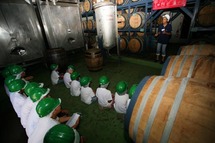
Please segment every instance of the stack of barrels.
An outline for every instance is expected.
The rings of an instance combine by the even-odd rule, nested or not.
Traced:
[[[125,127],[131,139],[135,142],[155,142],[153,143],[181,142],[210,143],[215,141],[215,66],[215,45],[205,44],[198,44],[194,45],[189,45],[181,47],[179,51],[179,55],[168,57],[162,68],[161,76],[149,76],[144,78],[139,84],[130,102],[125,118]]]
[[[133,29],[141,29],[143,26],[145,22],[144,23],[145,17],[145,13],[143,12],[133,12],[133,9],[127,10],[129,9],[125,10],[125,13],[122,13],[122,11],[118,11],[117,19],[118,25],[118,29],[127,29],[130,27]],[[143,50],[142,48],[144,43],[144,39],[143,38],[144,32],[127,32],[126,34],[122,35],[120,35],[120,51],[128,51],[132,53],[139,53]]]

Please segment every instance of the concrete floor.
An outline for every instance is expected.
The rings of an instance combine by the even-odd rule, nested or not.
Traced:
[[[26,73],[35,77],[32,81],[41,82],[45,83],[45,87],[51,88],[51,96],[55,98],[58,97],[62,99],[62,104],[63,108],[68,109],[71,113],[76,112],[82,112],[80,124],[78,128],[79,133],[85,137],[87,143],[107,143],[114,142],[123,143],[130,142],[127,133],[124,132],[124,124],[123,120],[118,118],[118,114],[113,109],[107,110],[99,110],[97,102],[90,105],[86,105],[80,101],[80,97],[73,97],[69,95],[69,90],[65,88],[64,84],[60,84],[55,86],[52,85],[50,79],[50,72],[44,64],[40,64],[28,67]],[[136,60],[128,58],[122,58],[119,61],[118,57],[109,57],[105,59],[104,65],[102,70],[95,72],[89,72],[85,64],[83,52],[78,51],[74,53],[69,56],[69,63],[74,65],[76,67],[77,71],[81,73],[81,76],[87,75],[92,77],[92,82],[91,86],[95,91],[98,86],[98,80],[100,76],[105,75],[110,78],[110,84],[109,88],[114,94],[115,90],[115,86],[119,81],[124,80],[128,82],[129,87],[135,83],[139,83],[145,76],[152,75],[159,75],[161,71],[162,65],[156,63],[141,61],[143,60]],[[0,98],[1,128],[1,141],[11,143],[24,143],[28,140],[25,134],[25,131],[22,127],[10,103],[9,99],[5,93],[2,85],[0,89]]]

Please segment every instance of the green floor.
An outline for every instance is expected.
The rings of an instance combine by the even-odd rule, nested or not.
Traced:
[[[123,121],[117,114],[113,109],[103,110],[99,110],[97,102],[90,105],[86,105],[80,101],[80,97],[72,97],[70,94],[68,89],[62,84],[54,86],[51,84],[50,77],[50,72],[44,64],[39,64],[27,68],[28,75],[34,76],[33,81],[42,82],[46,85],[44,86],[52,89],[50,95],[55,98],[60,97],[62,100],[62,104],[63,108],[68,109],[71,113],[76,112],[81,112],[81,119],[80,124],[78,128],[79,133],[85,137],[87,143],[109,143],[114,142],[123,143],[130,142],[124,130],[124,125]],[[128,82],[129,87],[135,83],[139,83],[145,76],[152,75],[159,75],[161,70],[161,65],[159,64],[126,58],[121,58],[121,60],[117,57],[108,57],[105,61],[105,65],[101,71],[93,72],[89,72],[87,68],[84,60],[84,56],[78,52],[70,55],[69,57],[70,61],[69,63],[74,65],[76,67],[77,71],[81,73],[81,76],[87,75],[92,77],[92,82],[91,86],[95,91],[98,86],[98,80],[100,76],[105,75],[110,78],[110,84],[109,88],[114,94],[115,90],[115,86],[119,81],[124,80]]]

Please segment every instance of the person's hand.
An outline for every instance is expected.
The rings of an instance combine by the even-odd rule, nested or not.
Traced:
[[[158,35],[158,33],[157,33],[153,36],[157,37]]]
[[[58,121],[61,123],[63,123],[69,120],[70,119],[70,115],[69,117],[67,116],[62,116],[64,117],[60,117]]]
[[[27,77],[23,78],[27,81],[33,79],[33,76],[29,76]]]

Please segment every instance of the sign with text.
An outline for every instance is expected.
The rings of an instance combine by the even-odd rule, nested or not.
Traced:
[[[188,0],[153,0],[153,10],[157,10],[164,9],[173,8],[182,7],[186,6],[186,1]]]

